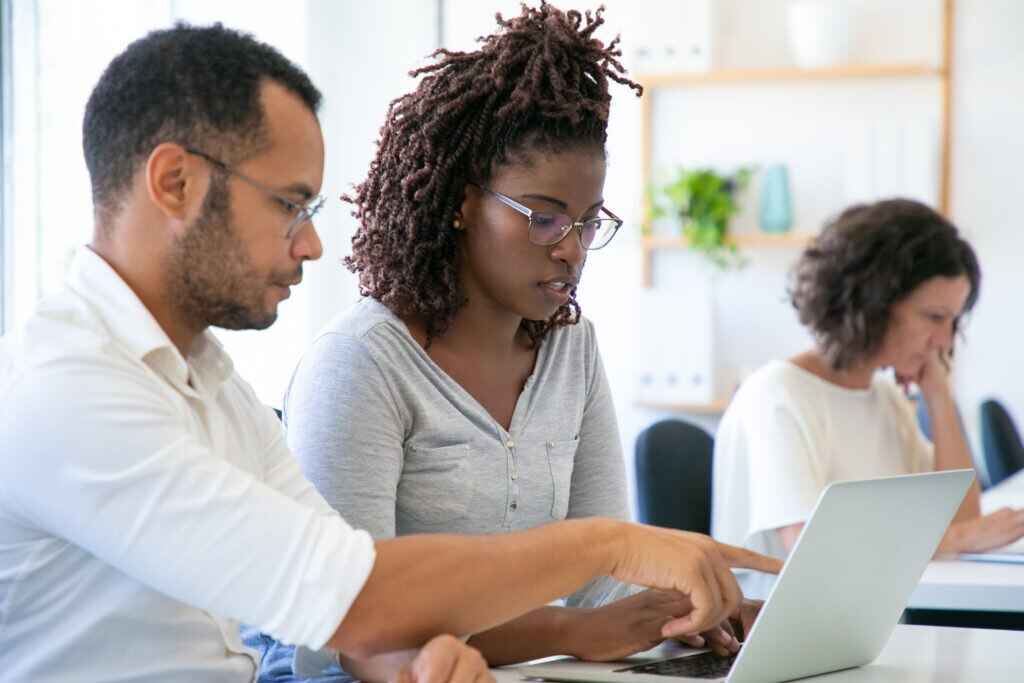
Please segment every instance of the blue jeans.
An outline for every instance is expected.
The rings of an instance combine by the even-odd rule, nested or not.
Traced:
[[[294,676],[293,663],[296,648],[292,645],[286,645],[261,632],[256,628],[243,623],[240,628],[240,634],[245,645],[257,651],[261,655],[257,680],[261,683],[291,683],[302,681],[309,683],[351,683],[355,679],[335,665],[313,678],[301,678]]]

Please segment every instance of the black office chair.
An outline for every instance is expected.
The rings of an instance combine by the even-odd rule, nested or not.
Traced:
[[[992,487],[1024,467],[1024,445],[1012,418],[1000,402],[989,398],[981,404],[980,410],[982,443],[986,469]]]
[[[647,524],[709,534],[710,530],[713,439],[706,431],[692,424],[678,420],[664,420],[648,427],[639,434],[636,441],[635,460],[637,495],[640,521]]]

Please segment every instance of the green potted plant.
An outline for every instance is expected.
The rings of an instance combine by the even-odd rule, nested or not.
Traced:
[[[730,243],[727,239],[730,220],[740,209],[735,195],[747,186],[752,171],[748,168],[742,168],[730,175],[724,175],[707,168],[689,169],[678,167],[674,178],[662,184],[652,186],[649,190],[650,219],[655,219],[666,216],[679,217],[683,236],[690,247],[701,252],[715,265],[723,268],[744,265],[745,261],[734,243]]]

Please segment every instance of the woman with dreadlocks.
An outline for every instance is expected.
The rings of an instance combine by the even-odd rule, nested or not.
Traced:
[[[623,77],[616,40],[607,45],[592,36],[604,19],[597,13],[562,12],[544,3],[512,19],[497,18],[501,29],[472,52],[436,51],[437,62],[412,73],[423,77],[415,91],[392,101],[369,174],[350,199],[360,224],[346,265],[359,275],[363,300],[321,332],[298,366],[284,403],[288,440],[306,475],[345,518],[380,539],[415,533],[500,533],[573,517],[628,515],[622,456],[612,400],[590,322],[581,318],[576,293],[586,255],[607,245],[623,222],[603,202],[610,80],[641,92],[641,87]],[[661,624],[690,610],[682,597],[650,591],[628,596],[627,587],[601,580],[567,599],[568,607],[546,607],[469,639],[493,666],[556,654],[611,660],[645,649],[661,640]],[[721,629],[690,639],[724,655],[739,648],[735,636]]]

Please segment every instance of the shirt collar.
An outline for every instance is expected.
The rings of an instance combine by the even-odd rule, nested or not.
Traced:
[[[98,315],[113,339],[132,356],[141,360],[174,384],[183,387],[188,387],[190,367],[199,375],[207,389],[214,389],[233,372],[233,363],[217,339],[207,329],[199,335],[190,349],[187,361],[133,290],[104,259],[88,247],[83,247],[75,255],[67,280],[68,287],[86,301]]]

